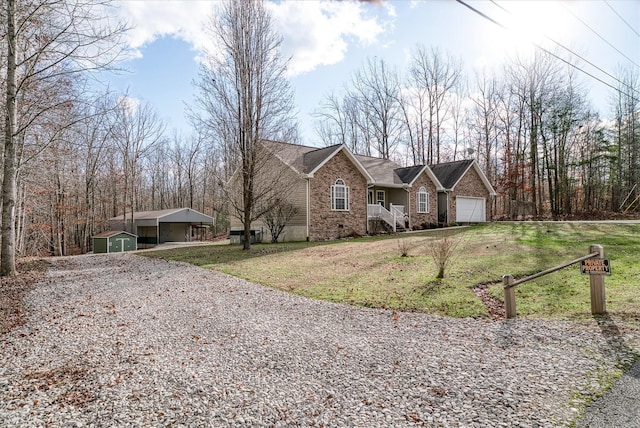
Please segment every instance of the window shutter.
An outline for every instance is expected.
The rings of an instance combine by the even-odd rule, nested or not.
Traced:
[[[349,210],[349,187],[345,186],[345,210]]]
[[[333,184],[331,187],[331,209],[333,210],[337,209],[335,207],[336,203],[335,198],[335,187]]]

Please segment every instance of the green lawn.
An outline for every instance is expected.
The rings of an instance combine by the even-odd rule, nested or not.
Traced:
[[[606,278],[607,310],[636,318],[640,311],[640,287],[637,281],[640,273],[637,257],[640,252],[640,225],[527,222],[523,223],[493,223],[466,228],[456,228],[383,237],[355,239],[320,243],[255,244],[248,253],[236,245],[217,245],[166,250],[142,253],[146,256],[177,260],[220,271],[271,287],[310,297],[364,306],[424,312],[456,317],[488,317],[487,309],[472,291],[475,285],[491,283],[489,294],[502,301],[503,295],[501,277],[507,273],[519,278],[586,255],[590,244],[601,244],[611,263],[612,276]],[[578,264],[563,270],[518,286],[516,292],[518,315],[528,317],[590,318],[589,277],[580,274]],[[456,246],[452,262],[443,280],[435,280],[437,270],[429,251],[445,233]],[[408,257],[401,257],[401,247],[408,248]]]

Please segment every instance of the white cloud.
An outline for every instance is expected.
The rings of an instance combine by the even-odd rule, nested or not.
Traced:
[[[383,8],[355,2],[318,1],[286,1],[269,4],[276,30],[283,36],[283,48],[285,56],[292,56],[289,72],[290,76],[312,71],[320,65],[328,65],[335,64],[343,60],[348,50],[350,43],[358,43],[362,45],[370,45],[378,41],[378,37],[384,32],[383,26],[375,16],[367,16],[367,10],[384,11],[389,16],[395,15],[395,11],[391,5],[386,4]]]
[[[366,46],[376,43],[385,28],[376,15],[381,14],[391,18],[395,16],[395,10],[391,4],[373,5],[347,1],[341,2],[323,0],[297,1],[266,2],[273,19],[274,29],[283,36],[283,57],[292,57],[289,67],[289,74],[293,76],[315,70],[318,66],[336,64],[343,60],[351,43]],[[162,1],[154,0],[144,1],[122,0],[117,3],[120,7],[121,17],[127,21],[132,28],[128,34],[128,44],[134,56],[142,56],[143,47],[162,37],[174,37],[188,42],[197,52],[202,53],[206,48],[213,50],[214,46],[204,30],[205,24],[220,3],[208,1]]]
[[[209,1],[191,1],[187,2],[175,1],[123,1],[118,1],[121,17],[127,22],[131,28],[127,35],[127,42],[130,48],[139,56],[143,47],[164,36],[173,37],[183,40],[192,45],[195,50],[201,51],[207,43],[207,38],[204,29],[204,24],[217,4]]]
[[[117,97],[116,104],[123,106],[125,111],[130,115],[131,115],[139,108],[142,103],[140,99],[126,95]]]

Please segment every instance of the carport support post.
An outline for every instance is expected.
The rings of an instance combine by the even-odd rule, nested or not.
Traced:
[[[504,291],[505,313],[506,318],[515,318],[516,316],[515,287],[511,286],[514,282],[514,277],[509,274],[503,276]]]
[[[592,315],[601,315],[606,313],[606,303],[605,288],[604,275],[594,275],[589,275],[590,279],[591,310]],[[602,245],[591,245],[589,248],[589,254],[595,253],[599,253],[598,258],[604,258],[604,253]]]

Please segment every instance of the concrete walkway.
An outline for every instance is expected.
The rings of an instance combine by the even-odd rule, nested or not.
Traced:
[[[640,397],[640,360],[638,360],[633,367],[618,380],[612,388],[609,393],[597,400],[585,413],[584,417],[577,422],[576,428],[596,428],[623,427],[627,428],[640,427],[640,402],[638,398]]]

